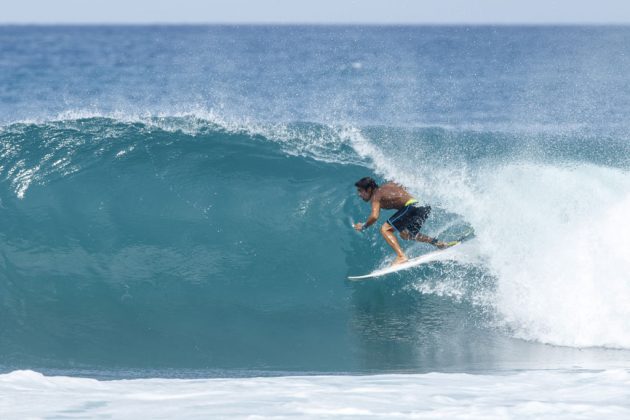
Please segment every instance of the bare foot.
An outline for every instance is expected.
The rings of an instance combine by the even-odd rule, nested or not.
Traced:
[[[399,256],[392,262],[391,266],[395,266],[403,263],[408,261],[407,257],[405,256]]]
[[[460,243],[459,241],[453,241],[446,243],[442,242],[438,242],[436,245],[439,249],[443,249],[448,248],[452,246],[456,245]]]

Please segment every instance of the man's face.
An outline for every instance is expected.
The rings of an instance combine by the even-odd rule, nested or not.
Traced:
[[[357,192],[360,197],[365,201],[369,201],[372,195],[372,190],[366,190],[361,188],[357,188]]]

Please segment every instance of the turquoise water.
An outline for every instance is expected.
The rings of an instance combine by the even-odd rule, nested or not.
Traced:
[[[0,364],[3,372],[19,368],[101,377],[172,376],[249,376],[284,373],[468,372],[626,362],[630,346],[627,212],[630,208],[629,150],[627,132],[627,28],[201,27],[0,27],[0,255]],[[356,284],[345,279],[388,263],[393,256],[375,228],[360,235],[350,225],[366,218],[369,209],[356,195],[353,182],[366,175],[399,182],[434,209],[424,231],[448,241],[472,227],[477,235],[453,261],[439,262],[380,280]],[[411,256],[431,250],[427,244],[404,244]]]

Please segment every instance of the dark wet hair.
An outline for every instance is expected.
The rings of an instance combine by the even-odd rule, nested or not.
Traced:
[[[356,187],[367,191],[369,188],[374,189],[378,188],[378,186],[376,182],[373,178],[369,177],[364,177],[358,181],[354,184]]]

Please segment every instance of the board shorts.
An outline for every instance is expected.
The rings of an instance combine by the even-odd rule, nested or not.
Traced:
[[[415,202],[400,209],[388,219],[388,223],[396,229],[400,233],[407,230],[412,238],[416,236],[429,215],[431,210],[431,206],[422,206]]]

